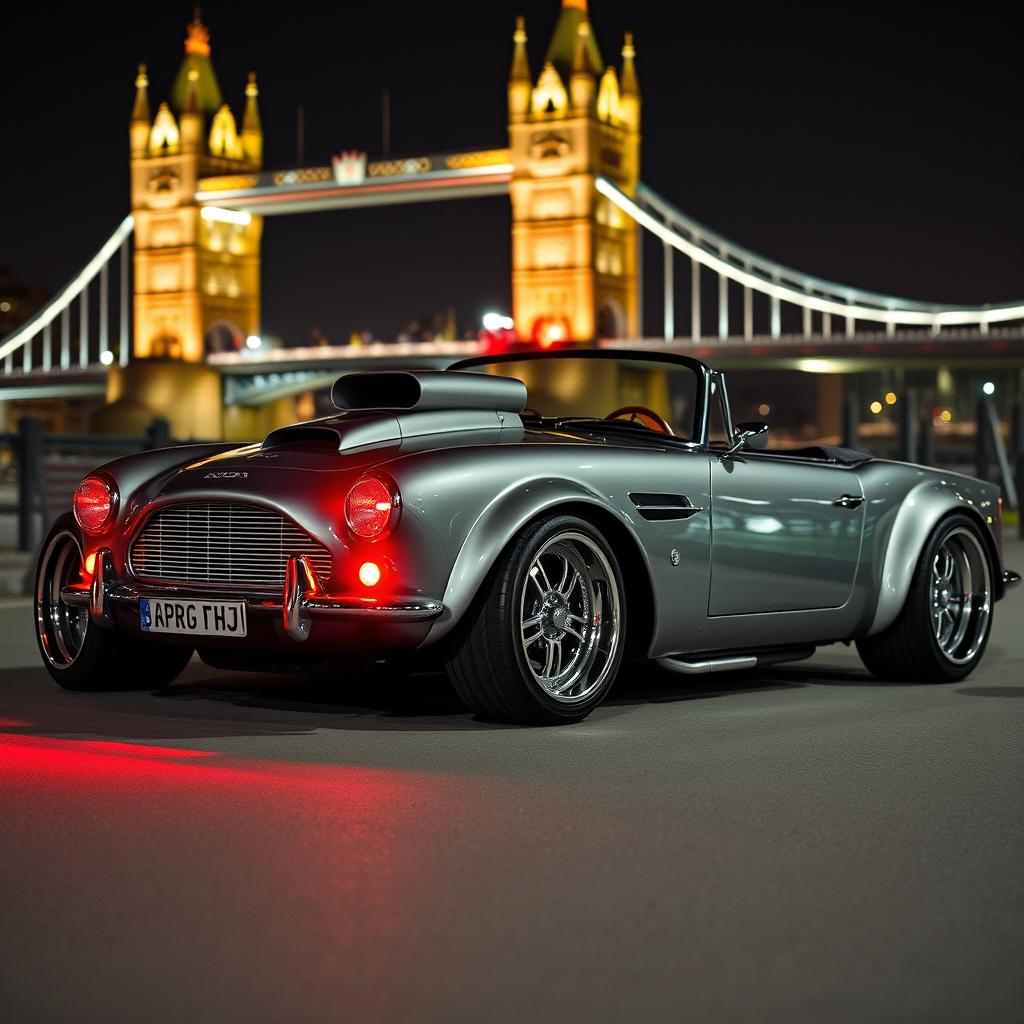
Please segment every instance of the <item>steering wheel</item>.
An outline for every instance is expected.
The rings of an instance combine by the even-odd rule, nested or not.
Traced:
[[[668,422],[660,415],[648,407],[636,405],[637,406],[626,406],[615,410],[603,418],[607,420],[618,419],[625,419],[631,422],[638,422],[651,430],[674,437],[674,431]]]

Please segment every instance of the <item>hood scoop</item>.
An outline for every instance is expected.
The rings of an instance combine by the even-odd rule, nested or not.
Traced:
[[[493,412],[519,413],[527,403],[527,387],[518,379],[479,373],[429,370],[425,371],[377,371],[350,373],[339,378],[332,387],[331,397],[335,407],[345,411],[385,410],[390,411],[485,410]]]
[[[268,434],[262,445],[263,451],[286,446],[296,448],[342,452],[374,446],[398,445],[402,440],[402,432],[395,416],[378,414],[335,417],[280,428]]]
[[[262,450],[284,447],[333,450],[344,453],[369,448],[396,447],[406,440],[448,434],[446,443],[457,444],[461,439],[486,439],[486,433],[507,438],[510,430],[522,434],[522,423],[518,414],[527,402],[527,389],[518,379],[471,373],[439,371],[379,371],[347,374],[334,383],[331,397],[342,414],[324,419],[285,427],[271,432],[263,442]]]

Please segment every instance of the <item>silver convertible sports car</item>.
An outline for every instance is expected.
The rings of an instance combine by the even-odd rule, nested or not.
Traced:
[[[38,645],[52,678],[71,690],[152,687],[171,683],[196,651],[211,666],[346,673],[372,661],[442,660],[461,699],[481,717],[524,724],[580,721],[606,697],[625,655],[646,657],[677,673],[694,674],[803,659],[819,645],[854,641],[868,669],[880,679],[946,682],[965,678],[983,657],[997,599],[1021,578],[1001,565],[999,488],[980,480],[839,448],[768,449],[765,423],[732,423],[724,376],[693,359],[650,353],[576,350],[466,360],[449,370],[347,373],[332,388],[337,415],[276,430],[258,444],[175,447],[117,459],[81,481],[72,513],[57,521],[44,544],[36,575]]]

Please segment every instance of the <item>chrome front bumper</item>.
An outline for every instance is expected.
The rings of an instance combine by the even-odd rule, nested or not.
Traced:
[[[383,599],[329,596],[323,591],[313,566],[305,555],[293,555],[288,560],[284,589],[279,599],[245,594],[191,589],[181,586],[147,585],[142,589],[116,577],[111,550],[104,548],[97,553],[94,574],[89,590],[79,587],[66,587],[61,596],[66,605],[89,608],[91,619],[102,628],[114,628],[114,607],[122,604],[137,605],[141,597],[165,597],[243,600],[249,609],[280,615],[285,634],[293,640],[302,642],[309,637],[315,620],[407,623],[426,622],[439,616],[443,610],[442,602],[430,598],[393,596]]]

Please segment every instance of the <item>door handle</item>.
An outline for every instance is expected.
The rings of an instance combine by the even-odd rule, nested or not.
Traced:
[[[833,501],[833,506],[848,509],[852,509],[856,508],[862,504],[865,499],[861,496],[857,496],[845,494]]]

